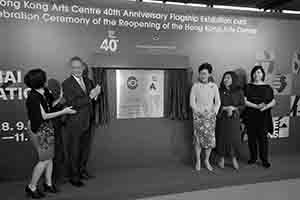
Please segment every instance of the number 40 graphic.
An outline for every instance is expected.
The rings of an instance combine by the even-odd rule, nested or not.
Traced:
[[[101,49],[107,51],[116,52],[118,48],[118,45],[119,41],[120,40],[116,39],[115,32],[113,31],[108,31],[108,38],[105,38],[102,42],[100,48]]]

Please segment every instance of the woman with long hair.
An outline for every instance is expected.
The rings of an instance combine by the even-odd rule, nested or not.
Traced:
[[[238,79],[236,73],[232,71],[228,71],[224,73],[219,89],[220,93],[221,105],[217,118],[216,129],[216,147],[217,153],[220,157],[218,164],[220,168],[224,168],[225,156],[230,156],[234,169],[239,169],[239,165],[237,159],[238,150],[238,146],[240,139],[241,132],[240,127],[240,115],[245,107],[244,96],[242,91],[238,84]]]

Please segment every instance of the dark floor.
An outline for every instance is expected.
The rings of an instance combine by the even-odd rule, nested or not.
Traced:
[[[95,178],[87,182],[85,187],[81,188],[75,188],[68,184],[61,186],[62,193],[49,197],[46,199],[72,200],[88,200],[92,199],[115,200],[119,200],[133,199],[158,195],[193,191],[234,185],[238,185],[272,181],[300,177],[300,154],[272,157],[272,165],[271,169],[265,169],[258,165],[249,166],[245,164],[241,163],[241,168],[238,172],[234,170],[229,166],[223,170],[216,168],[214,172],[209,172],[205,169],[199,172],[188,166],[181,165],[173,166],[163,166],[159,168],[145,168],[133,169],[111,170],[102,171],[97,173]],[[25,199],[23,190],[26,182],[3,182],[0,184],[1,192],[1,199],[17,199],[15,200]]]

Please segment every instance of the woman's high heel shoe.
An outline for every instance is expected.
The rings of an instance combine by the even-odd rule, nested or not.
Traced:
[[[44,191],[48,193],[58,193],[59,192],[57,188],[56,189],[55,185],[50,186],[46,184],[44,184]]]
[[[209,161],[205,161],[205,165],[206,169],[207,169],[212,172],[213,171],[213,167],[210,165]]]
[[[201,169],[201,162],[199,161],[197,161],[195,168],[196,171],[200,171]]]
[[[239,166],[238,162],[236,158],[233,158],[232,161],[233,167],[235,170],[239,170]]]
[[[218,163],[218,166],[222,169],[226,168],[225,167],[225,162],[224,158],[221,158]]]
[[[38,199],[43,198],[43,194],[42,196],[39,191],[37,189],[34,191],[33,191],[28,187],[30,186],[26,186],[25,190],[27,198],[28,197],[30,197],[34,199]]]

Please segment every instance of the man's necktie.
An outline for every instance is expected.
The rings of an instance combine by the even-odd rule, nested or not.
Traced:
[[[78,80],[80,80],[80,85],[83,91],[86,92],[87,91],[86,88],[85,84],[82,77]]]

